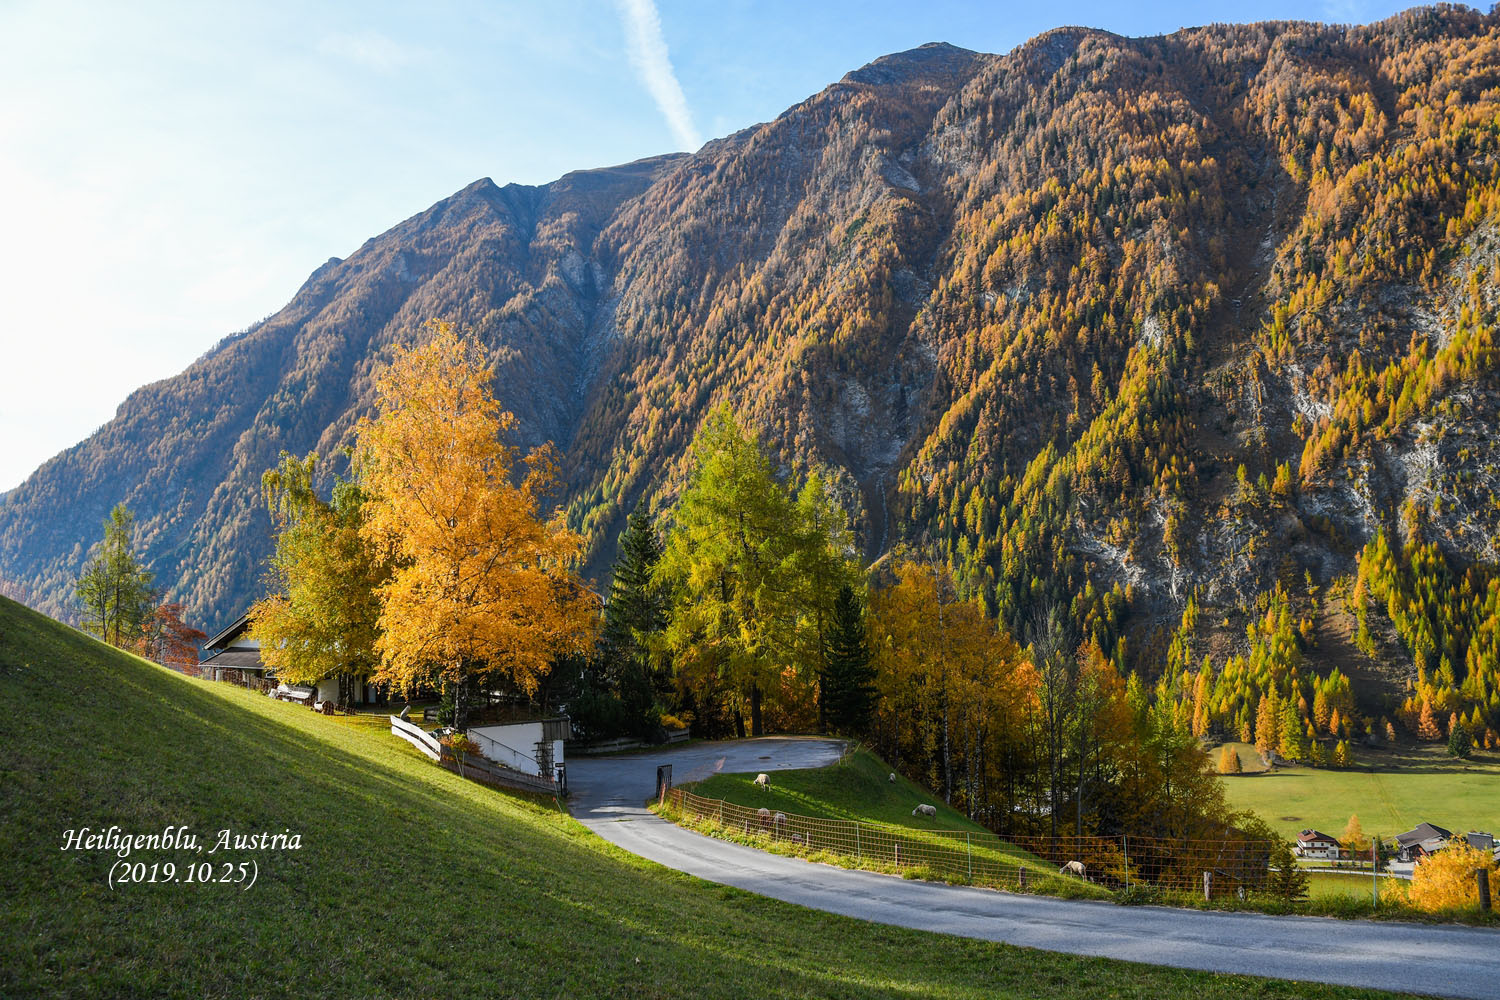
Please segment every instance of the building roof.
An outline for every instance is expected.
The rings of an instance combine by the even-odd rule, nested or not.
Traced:
[[[239,637],[249,628],[250,616],[248,610],[219,633],[206,640],[203,648],[207,650],[223,649],[232,644],[233,640]]]
[[[1421,822],[1413,830],[1397,835],[1395,839],[1401,847],[1409,847],[1421,844],[1433,840],[1449,840],[1453,835],[1450,831],[1426,822]]]
[[[267,669],[261,660],[259,651],[254,649],[229,649],[218,652],[200,662],[202,666],[208,666],[244,670],[263,670]]]
[[[1493,835],[1483,832],[1470,831],[1464,835],[1464,838],[1471,847],[1481,850],[1489,851],[1494,849],[1496,845]]]
[[[1325,841],[1339,846],[1340,842],[1336,837],[1316,830],[1308,829],[1304,829],[1298,836],[1298,841],[1305,844],[1314,841]]]

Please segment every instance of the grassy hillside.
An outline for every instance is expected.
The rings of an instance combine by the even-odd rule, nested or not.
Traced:
[[[1473,829],[1500,833],[1500,753],[1477,751],[1469,761],[1453,760],[1441,746],[1399,747],[1386,751],[1358,750],[1355,770],[1333,770],[1302,767],[1278,768],[1275,772],[1222,778],[1230,802],[1237,808],[1254,810],[1276,829],[1290,836],[1311,826],[1338,836],[1352,812],[1359,815],[1364,832],[1388,837],[1410,829],[1425,820],[1459,833]]]
[[[1029,870],[1029,890],[1072,898],[1112,898],[1108,889],[1058,875],[1057,866],[1018,846],[997,839],[994,833],[943,803],[940,796],[898,774],[892,782],[890,765],[874,754],[861,748],[830,767],[772,772],[770,787],[763,789],[754,784],[754,774],[717,774],[691,787],[695,794],[752,808],[762,807],[804,817],[852,820],[876,826],[897,827],[916,840],[947,852],[955,843],[946,833],[954,830],[982,835],[960,843],[971,859],[968,874],[974,883],[993,888],[1014,888],[1016,865]],[[850,844],[840,857],[814,854],[810,860],[829,861],[848,867],[887,870],[869,856],[856,857]],[[912,809],[919,803],[933,804],[938,811],[934,818],[912,816]],[[975,875],[986,870],[1004,875],[990,881]],[[714,835],[726,835],[723,829],[694,827]],[[913,860],[904,872],[922,867],[923,861]],[[943,873],[933,870],[927,877],[940,878]],[[739,839],[731,830],[728,839]]]
[[[545,803],[518,800],[457,778],[431,765],[388,734],[331,720],[227,686],[189,680],[112,650],[0,598],[0,740],[0,840],[7,856],[0,878],[0,996],[554,996],[691,997],[781,995],[872,997],[1075,997],[1345,997],[1350,991],[1061,956],[883,927],[810,911],[677,875],[611,848]],[[245,852],[232,860],[259,862],[259,879],[250,889],[218,884],[106,885],[110,855],[60,851],[65,830],[114,826],[135,834],[183,824],[210,838],[220,829],[300,833],[301,849]],[[133,861],[199,863],[205,856],[143,851]]]
[[[806,816],[855,820],[913,828],[990,832],[942,803],[940,797],[897,774],[895,783],[888,781],[892,768],[868,750],[857,750],[832,767],[774,772],[768,790],[753,785],[754,774],[716,774],[691,788],[697,794],[753,807],[763,807]],[[939,813],[935,819],[913,817],[910,812],[919,803],[935,804]]]

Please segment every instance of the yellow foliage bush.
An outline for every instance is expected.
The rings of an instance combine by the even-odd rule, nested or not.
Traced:
[[[1409,893],[1410,902],[1419,909],[1430,911],[1453,909],[1478,905],[1478,893],[1476,871],[1482,868],[1488,871],[1492,890],[1500,889],[1500,866],[1496,865],[1491,853],[1477,849],[1460,841],[1424,859],[1416,865]]]

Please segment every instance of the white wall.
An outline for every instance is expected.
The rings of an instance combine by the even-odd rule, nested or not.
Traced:
[[[339,693],[339,682],[337,677],[328,677],[317,682],[317,701],[337,701]],[[360,680],[355,678],[353,685],[352,699],[355,704],[364,701],[364,683]]]
[[[541,722],[527,722],[508,725],[473,727],[468,730],[468,735],[478,743],[483,754],[490,759],[528,774],[538,774],[538,766],[535,760],[536,744],[542,740],[543,726]],[[553,741],[554,763],[563,763],[563,741]]]

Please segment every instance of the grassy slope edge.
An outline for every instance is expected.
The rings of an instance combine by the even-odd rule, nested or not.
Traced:
[[[230,687],[189,680],[102,645],[0,598],[0,697],[5,698],[0,765],[0,996],[556,996],[691,997],[778,995],[872,997],[1341,997],[1372,994],[1338,988],[1210,974],[1051,954],[876,925],[811,911],[673,873],[612,848],[549,806],[502,795],[435,768],[390,735],[352,727]],[[301,850],[255,852],[260,878],[248,891],[225,885],[106,886],[112,856],[59,850],[65,829],[113,825],[140,834],[182,824],[209,838],[220,829],[300,833]],[[139,855],[141,861],[207,861],[163,853]]]

